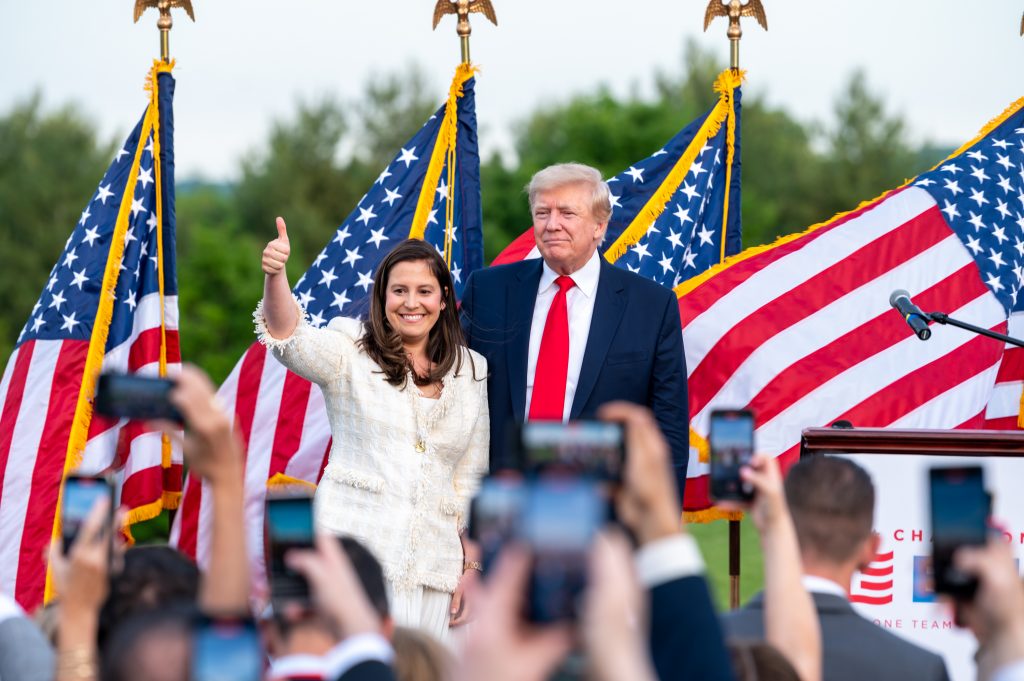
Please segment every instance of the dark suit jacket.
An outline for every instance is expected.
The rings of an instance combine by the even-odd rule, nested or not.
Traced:
[[[716,616],[705,578],[701,576],[691,576],[673,580],[656,586],[650,590],[650,641],[652,657],[658,678],[663,681],[732,681],[734,677],[729,656],[725,646],[720,625]]]
[[[680,497],[684,488],[688,458],[689,419],[685,368],[678,302],[673,292],[655,283],[602,261],[591,326],[571,413],[572,419],[593,418],[599,406],[609,401],[624,400],[650,406],[671,448]],[[488,391],[491,424],[490,445],[492,469],[516,465],[510,454],[510,439],[526,414],[525,396],[529,341],[534,306],[542,270],[542,260],[538,258],[475,271],[468,279],[462,298],[463,325],[468,346],[486,356],[489,370]]]
[[[345,671],[336,681],[394,681],[395,677],[391,667],[379,661],[367,661],[358,664]]]
[[[857,614],[845,598],[833,594],[812,593],[821,626],[823,646],[823,679],[830,681],[948,681],[949,677],[943,659],[938,655],[917,646],[889,632]],[[757,594],[746,606],[725,616],[723,620],[728,636],[733,639],[764,639],[764,610],[763,594]]]

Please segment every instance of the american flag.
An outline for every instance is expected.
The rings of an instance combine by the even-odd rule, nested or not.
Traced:
[[[1024,300],[1020,295],[1024,263],[1024,100],[1019,101],[947,160],[898,189],[854,210],[769,247],[752,249],[678,288],[688,370],[691,427],[699,434],[707,434],[710,411],[717,407],[748,407],[757,415],[757,448],[790,463],[798,456],[801,429],[845,419],[860,427],[1017,429],[1024,375],[1024,351],[950,326],[934,326],[931,339],[922,343],[887,302],[893,289],[905,289],[925,312],[940,311],[978,326],[1020,337],[1024,334]],[[687,508],[707,508],[706,464],[690,461]]]
[[[604,256],[610,262],[670,287],[674,286],[739,251],[741,246],[740,195],[740,75],[729,70],[721,74],[714,85],[721,98],[712,109],[690,123],[659,150],[607,180],[612,196],[612,214],[606,234]],[[531,229],[523,233],[498,255],[493,265],[539,256]]]
[[[313,325],[323,326],[336,316],[359,317],[365,314],[376,266],[393,245],[413,235],[433,244],[447,260],[459,295],[470,272],[482,265],[483,258],[478,154],[473,71],[469,66],[459,66],[447,100],[387,166],[292,290],[310,314]],[[236,419],[236,428],[246,446],[246,529],[251,560],[258,577],[263,563],[263,505],[268,484],[315,484],[319,479],[330,444],[330,431],[320,388],[286,370],[260,343],[253,343],[217,393]],[[203,484],[190,476],[171,534],[171,543],[203,564],[208,554],[210,510]]]
[[[121,504],[129,510],[131,522],[148,519],[177,504],[181,488],[181,457],[156,433],[141,425],[92,416],[91,405],[96,377],[101,369],[155,375],[180,365],[174,244],[173,118],[171,108],[174,84],[169,65],[157,64],[149,79],[150,105],[111,164],[73,230],[9,358],[0,387],[0,586],[30,612],[43,600],[45,576],[41,558],[55,531],[56,513],[63,475],[72,471],[87,475],[115,469],[120,473]]]

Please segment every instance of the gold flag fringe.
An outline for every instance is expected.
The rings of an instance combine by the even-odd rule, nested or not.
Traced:
[[[457,68],[451,85],[443,119],[438,132],[420,194],[409,234],[410,238],[422,239],[425,232],[438,181],[447,158],[453,161],[457,138],[457,101],[463,94],[463,84],[475,75],[477,69],[470,64],[460,64]],[[450,235],[451,227],[449,223],[446,227],[446,251],[450,251]],[[449,199],[447,210],[449,214],[453,209]],[[453,176],[453,172],[450,168],[449,177]],[[446,215],[446,222],[450,220],[450,216]],[[449,182],[449,192],[453,191]],[[446,259],[451,254],[446,253]]]

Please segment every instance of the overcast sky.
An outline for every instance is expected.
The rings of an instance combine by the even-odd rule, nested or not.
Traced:
[[[431,32],[433,0],[216,0],[192,0],[197,18],[195,25],[177,10],[170,49],[177,60],[176,143],[179,178],[233,179],[240,156],[263,142],[272,120],[292,114],[297,99],[335,94],[346,100],[357,97],[372,74],[394,72],[415,61],[430,75],[439,105],[460,55],[452,16]],[[764,0],[770,32],[747,20],[741,50],[742,66],[748,70],[747,94],[760,93],[804,119],[828,120],[836,94],[853,69],[865,69],[870,86],[909,121],[917,139],[957,146],[1024,93],[1024,40],[1018,35],[1024,3],[1007,0],[850,0],[843,2]],[[691,37],[728,59],[724,18],[702,33],[705,0],[494,0],[499,28],[473,14],[473,58],[483,69],[477,85],[477,110],[484,150],[507,146],[510,126],[541,103],[560,101],[605,82],[618,94],[649,85],[653,71],[678,69],[685,40]],[[38,88],[50,106],[72,101],[97,122],[105,137],[123,139],[146,105],[141,85],[151,59],[159,52],[154,10],[132,25],[133,0],[53,1],[0,0],[0,113]]]

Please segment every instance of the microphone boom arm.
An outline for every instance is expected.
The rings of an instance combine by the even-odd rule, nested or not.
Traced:
[[[1024,348],[1024,341],[1004,334],[997,333],[950,317],[946,314],[941,312],[933,312],[925,314],[928,318],[937,323],[945,325],[951,325],[984,336],[1005,342],[1020,347]]]

